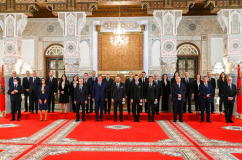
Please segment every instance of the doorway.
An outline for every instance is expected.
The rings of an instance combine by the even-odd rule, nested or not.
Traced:
[[[195,78],[195,76],[198,72],[198,57],[189,57],[185,56],[187,57],[178,57],[177,64],[177,70],[179,71],[181,78],[184,78],[184,74],[187,70],[188,71],[190,79],[191,78]]]

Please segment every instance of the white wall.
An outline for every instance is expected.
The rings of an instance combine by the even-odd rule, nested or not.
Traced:
[[[160,40],[157,40],[153,42],[152,49],[152,62],[151,66],[160,66],[160,60],[159,62],[160,54]]]
[[[223,44],[223,38],[211,38],[211,64],[213,68],[216,62],[222,62],[223,65],[223,47],[224,49]]]
[[[0,69],[2,67],[3,63],[3,40],[0,40]]]
[[[148,50],[148,46],[149,48],[148,43],[148,20],[143,20],[142,19],[141,24],[146,26],[145,29],[145,31],[143,33],[143,40],[144,38],[143,45],[143,71],[145,71],[147,76],[148,74],[148,53],[149,55]]]
[[[33,69],[34,67],[34,40],[22,40],[22,64],[27,63],[25,64],[30,64]]]
[[[86,41],[82,41],[80,44],[80,67],[89,67],[90,64],[89,59],[89,45]]]
[[[96,72],[97,75],[98,69],[98,32],[96,30],[96,25],[100,25],[100,21],[93,21],[93,70],[97,71]]]

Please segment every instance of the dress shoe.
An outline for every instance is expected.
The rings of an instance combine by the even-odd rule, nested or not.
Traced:
[[[211,121],[207,121],[209,123],[213,123]]]
[[[127,113],[130,114],[130,112]]]
[[[75,113],[74,109],[73,112],[74,113]]]
[[[230,122],[226,120],[226,123],[228,123]]]
[[[86,114],[89,114],[89,112],[86,112]]]
[[[55,113],[53,110],[52,113]]]
[[[41,118],[40,121],[43,121]]]
[[[107,114],[105,111],[104,114]]]
[[[98,119],[96,119],[96,122],[98,122]]]
[[[151,121],[154,122],[154,120]]]
[[[35,112],[35,114],[38,114],[38,112]]]
[[[174,122],[177,122],[177,120],[174,120]]]
[[[205,120],[200,121],[203,123],[204,121]]]
[[[211,114],[216,114],[213,112],[211,112]]]
[[[101,123],[103,120],[104,119],[100,119]]]
[[[110,114],[110,112],[107,113]]]
[[[194,113],[190,111],[189,111],[189,113]]]
[[[47,112],[50,113],[50,111]]]
[[[133,122],[137,122],[135,119]]]
[[[81,120],[77,119],[74,121],[77,122]]]
[[[150,122],[150,120],[147,121]]]
[[[26,109],[24,112],[28,112]]]
[[[138,122],[140,122],[140,120],[135,121]]]
[[[30,113],[33,114],[33,111]]]
[[[11,119],[10,121],[15,121],[15,119]]]
[[[183,120],[179,120],[179,122],[183,122]]]
[[[84,120],[81,120],[85,122],[86,122],[85,118]]]
[[[114,122],[117,122],[117,119],[114,119]]]
[[[17,120],[18,121],[20,121],[19,117]]]
[[[159,113],[155,113],[158,115],[159,115]]]
[[[233,123],[235,122],[231,120],[228,122]]]
[[[121,122],[123,122],[123,119],[120,119]]]
[[[63,114],[63,112],[60,113]]]

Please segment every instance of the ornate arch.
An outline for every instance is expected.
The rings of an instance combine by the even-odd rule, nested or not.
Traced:
[[[63,56],[64,54],[64,49],[63,45],[59,44],[52,44],[50,45],[46,48],[44,52],[45,56]]]
[[[199,49],[195,44],[186,42],[186,43],[179,44],[177,47],[177,55],[180,56],[180,55],[183,56],[198,56],[200,55],[200,51]]]

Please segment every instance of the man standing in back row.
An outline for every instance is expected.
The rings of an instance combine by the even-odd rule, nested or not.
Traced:
[[[94,71],[92,71],[92,77],[89,78],[92,82],[91,86],[93,87],[95,82],[97,81],[96,72]],[[90,113],[94,112],[93,111],[93,102],[94,101],[90,100]],[[90,93],[91,95],[92,98],[92,92]]]
[[[30,77],[30,72],[28,71],[26,71],[26,77],[23,78],[23,85],[22,85],[24,90],[25,104],[25,112],[28,112],[28,109],[30,112],[31,108],[30,110],[30,104],[28,108],[28,105],[27,100],[29,96],[29,91],[30,85],[29,81]],[[29,101],[30,103],[30,100]]]
[[[146,78],[146,72],[142,72],[142,76],[143,77],[139,78],[139,84],[140,82],[143,86],[143,90],[144,92],[145,84],[149,83],[148,82],[148,78]],[[144,109],[147,114],[148,112],[147,107],[147,103],[145,101],[145,105]],[[140,111],[142,114],[142,107],[144,106],[140,106]]]
[[[48,108],[48,112],[49,114],[51,109],[50,105],[50,101],[52,105],[52,113],[54,113],[55,103],[55,97],[57,93],[57,80],[54,76],[53,78],[53,71],[50,71],[49,74],[49,78],[47,78],[46,83],[47,86],[49,86],[49,93]]]
[[[193,92],[193,79],[191,78],[189,78],[189,73],[187,71],[184,73],[185,77],[186,78],[182,78],[181,81],[184,85],[185,83],[186,89],[185,99],[186,101],[184,103],[183,109],[183,113],[186,113],[186,103],[188,99],[188,112],[191,113],[192,113],[191,108],[191,100]]]
[[[133,72],[129,72],[129,77],[130,78],[126,79],[125,83],[125,87],[127,102],[127,106],[128,114],[130,114],[130,107],[131,93],[132,84],[134,83]]]
[[[104,113],[105,115],[108,111],[108,114],[110,114],[111,106],[111,88],[113,83],[113,79],[110,78],[110,74],[108,71],[106,74],[106,78],[105,78],[101,81],[106,82],[107,85],[108,99],[109,100],[105,101],[104,108]]]
[[[213,92],[211,106],[211,114],[215,114],[214,111],[214,100],[215,94],[216,82],[214,78],[212,78],[212,73],[211,72],[207,72],[208,79],[208,83],[212,85],[213,87]]]

